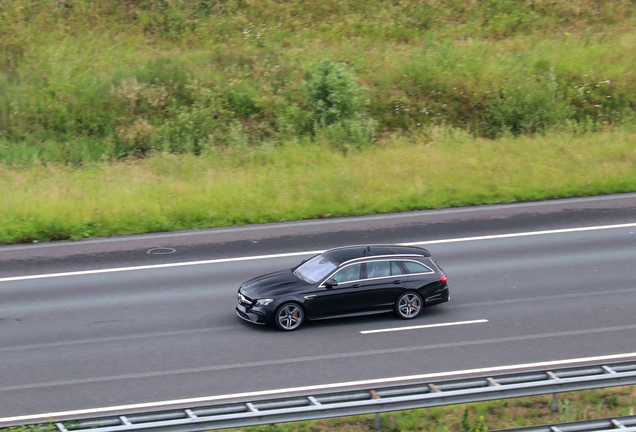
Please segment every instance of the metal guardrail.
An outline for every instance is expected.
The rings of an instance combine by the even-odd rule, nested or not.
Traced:
[[[593,432],[636,432],[636,415],[627,416],[603,419],[583,421],[550,425],[537,426],[509,429],[490,432]]]
[[[384,412],[537,395],[636,384],[636,361],[631,361],[510,374],[486,376],[362,390],[320,394],[247,402],[239,402],[147,413],[143,413],[76,420],[56,423],[59,432],[114,432],[147,431],[186,432],[249,426]],[[570,432],[569,428],[561,432]]]

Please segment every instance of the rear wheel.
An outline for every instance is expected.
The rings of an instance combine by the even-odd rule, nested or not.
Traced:
[[[275,320],[275,324],[280,330],[287,331],[291,331],[296,329],[304,322],[304,313],[301,307],[294,303],[285,303],[279,307],[276,313]]]
[[[395,304],[395,311],[400,318],[405,319],[412,319],[418,316],[422,309],[423,305],[423,301],[420,295],[416,292],[406,292],[399,296]]]

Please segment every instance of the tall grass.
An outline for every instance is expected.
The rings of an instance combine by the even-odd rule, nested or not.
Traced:
[[[491,138],[509,133],[517,135],[575,126],[589,131],[631,121],[636,105],[636,37],[634,0],[518,1],[509,0],[436,2],[413,0],[392,3],[378,0],[311,1],[105,0],[93,2],[78,0],[3,0],[0,4],[0,161],[14,166],[39,162],[78,163],[164,152],[198,154],[214,148],[306,137],[319,144],[324,138],[364,142],[383,134],[410,131],[433,125],[460,128],[472,134]],[[321,115],[310,94],[311,66],[325,59],[344,66],[365,90],[360,99],[370,100],[364,121],[349,122],[328,130],[314,130],[308,121]]]
[[[632,0],[549,0],[432,1],[326,0],[320,2],[287,0],[2,0],[0,10],[0,243],[46,240],[381,212],[606,193],[635,190],[633,140],[636,121],[636,3]]]
[[[207,151],[199,156],[190,155],[158,154],[145,159],[86,164],[81,167],[53,164],[24,167],[0,167],[0,243],[40,241],[230,225],[390,212],[622,192],[636,190],[636,131],[628,129],[586,134],[561,133],[534,137],[508,135],[495,140],[473,138],[461,130],[429,129],[427,135],[403,136],[384,141],[364,150],[332,151],[328,144],[319,146],[292,142],[255,148],[243,147]]]

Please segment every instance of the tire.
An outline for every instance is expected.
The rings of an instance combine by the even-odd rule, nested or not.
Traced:
[[[304,320],[304,311],[297,303],[289,302],[280,306],[277,310],[274,319],[275,324],[277,328],[283,331],[292,331],[300,327]]]
[[[416,292],[412,291],[408,291],[400,295],[396,301],[394,309],[397,315],[402,319],[412,319],[418,316],[423,309],[424,303],[420,295]]]

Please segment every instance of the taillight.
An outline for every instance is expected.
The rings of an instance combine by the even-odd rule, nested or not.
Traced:
[[[443,282],[447,282],[447,276],[445,275],[443,275],[439,277],[439,281]]]

